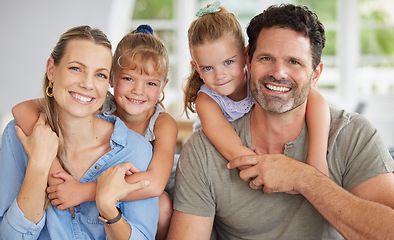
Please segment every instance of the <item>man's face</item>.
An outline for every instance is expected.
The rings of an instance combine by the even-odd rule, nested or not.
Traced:
[[[252,60],[248,64],[251,81],[250,85],[252,93],[256,101],[263,109],[276,113],[284,113],[296,108],[305,103],[311,87],[314,86],[320,74],[321,62],[316,70],[312,69],[312,58],[310,41],[307,37],[292,30],[285,28],[272,27],[261,31],[257,40],[256,47]]]

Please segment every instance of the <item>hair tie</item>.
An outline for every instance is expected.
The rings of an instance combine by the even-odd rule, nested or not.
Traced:
[[[202,8],[197,12],[196,16],[199,17],[203,16],[209,13],[213,13],[218,12],[222,9],[218,8],[220,7],[220,3],[219,1],[215,1],[215,2],[207,7]]]
[[[138,33],[144,33],[148,34],[153,35],[153,29],[148,25],[139,25],[136,30],[135,32]]]

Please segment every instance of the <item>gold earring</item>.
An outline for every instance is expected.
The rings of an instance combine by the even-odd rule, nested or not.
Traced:
[[[46,95],[51,98],[53,97],[53,88],[52,90],[53,86],[53,84],[50,80],[49,83],[46,89]],[[50,90],[51,88],[51,92],[49,92]]]

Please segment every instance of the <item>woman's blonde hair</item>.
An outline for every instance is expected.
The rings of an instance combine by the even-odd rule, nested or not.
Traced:
[[[224,37],[233,37],[230,39],[234,40],[234,43],[238,44],[243,53],[246,45],[242,28],[235,15],[229,12],[223,7],[219,7],[220,11],[205,14],[192,22],[188,30],[188,34],[189,48],[191,56],[193,47],[200,46],[206,43],[209,43],[223,38]],[[187,80],[184,91],[184,110],[188,118],[188,110],[195,114],[195,103],[197,96],[197,92],[204,83],[195,69],[191,66],[191,72]]]
[[[167,49],[161,40],[154,34],[152,29],[147,25],[141,25],[135,30],[125,35],[121,41],[119,42],[115,51],[112,67],[112,79],[114,86],[116,83],[117,75],[121,69],[129,69],[133,70],[137,69],[146,74],[151,74],[147,68],[148,62],[152,61],[154,64],[154,70],[156,73],[163,74],[165,80],[166,79],[169,71],[169,58]],[[162,101],[164,100],[164,92],[162,92],[162,96],[157,102],[163,107]]]
[[[88,40],[108,48],[111,51],[112,46],[106,35],[102,31],[98,29],[94,29],[87,25],[71,28],[61,35],[50,56],[53,60],[55,65],[59,64],[62,58],[65,54],[67,45],[68,42],[75,39]],[[47,95],[49,94],[44,94],[43,110],[46,114],[48,123],[52,129],[56,133],[59,138],[59,147],[57,156],[61,164],[66,171],[67,169],[64,165],[62,156],[64,153],[64,141],[62,131],[62,125],[59,119],[58,112],[58,107],[55,98]],[[48,91],[48,87],[50,82],[46,73],[45,72],[43,88],[44,93]]]

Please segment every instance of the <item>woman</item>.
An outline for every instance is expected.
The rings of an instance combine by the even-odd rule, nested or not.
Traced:
[[[140,135],[129,130],[117,117],[111,116],[102,119],[94,115],[104,102],[111,70],[111,46],[105,35],[100,31],[84,25],[69,30],[61,36],[50,57],[47,62],[46,73],[44,82],[46,119],[41,115],[30,136],[26,137],[20,128],[12,120],[4,131],[1,149],[0,170],[0,239],[106,239],[139,239],[143,238],[154,239],[158,217],[158,205],[157,198],[126,202],[116,201],[129,193],[147,185],[143,182],[127,186],[123,179],[126,173],[146,170],[150,162],[152,151],[150,144]],[[53,206],[46,204],[46,189],[49,170],[56,156],[64,167],[80,182],[93,182],[98,180],[96,192],[96,202],[87,202],[75,207],[73,214],[66,210],[60,211]]]

